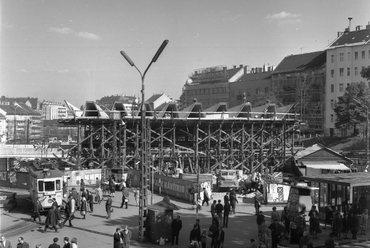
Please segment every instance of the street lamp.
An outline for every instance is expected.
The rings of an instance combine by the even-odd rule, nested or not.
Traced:
[[[369,109],[367,105],[363,102],[355,98],[352,99],[358,104],[365,109],[366,109],[366,169],[369,164]]]
[[[142,83],[141,96],[142,94],[141,111],[141,137],[140,141],[141,145],[141,174],[140,172],[141,180],[140,198],[139,209],[139,233],[138,238],[140,242],[144,242],[144,217],[147,216],[146,210],[147,200],[147,194],[148,184],[147,180],[149,175],[148,170],[147,152],[146,129],[146,120],[145,97],[145,83],[144,85],[145,76],[152,63],[155,63],[164,49],[168,43],[168,40],[164,40],[146,69],[143,73],[139,70],[131,59],[124,51],[120,51],[121,55],[125,58],[128,63],[138,71],[141,77]]]

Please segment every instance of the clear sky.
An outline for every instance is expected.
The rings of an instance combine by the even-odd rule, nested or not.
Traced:
[[[170,41],[156,63],[152,65],[145,77],[146,99],[155,93],[163,93],[175,98],[179,98],[184,84],[192,72],[197,69],[221,65],[229,66],[244,64],[252,67],[275,66],[287,55],[305,53],[322,50],[337,37],[337,33],[349,25],[348,17],[352,17],[352,30],[358,25],[364,27],[370,20],[370,0],[362,0],[196,0],[97,0],[93,1],[75,0],[1,0],[0,5],[1,10],[0,57],[0,95],[12,97],[37,97],[41,100],[60,101],[66,100],[77,106],[108,95],[124,94],[140,96],[141,80],[139,73],[119,54],[120,50],[125,51],[141,71],[145,70],[159,47],[166,38]]]

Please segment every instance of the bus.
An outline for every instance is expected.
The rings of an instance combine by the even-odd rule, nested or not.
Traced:
[[[35,203],[39,197],[43,209],[47,210],[51,208],[53,201],[54,197],[58,205],[58,206],[62,206],[63,198],[63,179],[64,173],[58,169],[48,168],[37,168],[34,166],[30,166],[29,171],[29,177],[30,181],[29,186],[30,186],[29,190],[32,202]]]

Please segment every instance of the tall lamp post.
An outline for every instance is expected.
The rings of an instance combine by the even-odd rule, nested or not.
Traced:
[[[146,130],[146,112],[144,100],[145,98],[145,83],[144,85],[145,76],[152,63],[155,63],[164,49],[168,43],[168,40],[164,40],[162,44],[157,51],[144,73],[141,72],[130,58],[124,51],[120,51],[121,55],[126,59],[128,63],[138,71],[141,77],[142,82],[141,97],[142,95],[141,110],[141,137],[140,141],[141,145],[141,174],[140,172],[141,180],[140,196],[139,211],[139,227],[138,240],[143,243],[145,240],[144,232],[145,230],[144,222],[147,215],[147,194],[148,184],[147,180],[150,175],[148,169],[148,152],[147,150],[148,146],[146,138],[147,137]]]
[[[367,105],[363,102],[355,98],[353,98],[354,101],[366,110],[366,169],[368,165],[369,167],[369,109]]]

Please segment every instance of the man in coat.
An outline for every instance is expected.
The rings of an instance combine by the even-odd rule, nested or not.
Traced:
[[[107,215],[107,219],[110,219],[111,217],[112,200],[111,195],[110,194],[109,196],[108,194],[108,198],[106,202],[106,206],[104,207],[106,207],[106,211],[108,216]]]
[[[55,232],[58,232],[56,227],[57,223],[56,208],[54,204],[51,209],[48,212],[45,222],[45,227],[43,233],[44,231],[45,233],[49,226],[52,226],[55,230]]]
[[[40,223],[41,221],[41,216],[40,211],[43,210],[42,205],[40,201],[40,198],[38,197],[34,205],[33,221],[35,221],[37,217],[39,220]]]
[[[116,231],[113,236],[114,243],[113,244],[113,248],[121,248],[121,239],[122,241],[121,234],[121,230],[118,226],[116,229]]]
[[[12,248],[12,246],[10,242],[11,241],[6,240],[5,237],[6,236],[1,236],[0,245],[1,248]]]
[[[132,236],[132,232],[129,230],[128,229],[127,224],[123,229],[121,233],[122,243],[122,248],[129,248],[130,246],[130,240]]]
[[[23,237],[20,237],[18,240],[19,243],[17,244],[17,248],[29,248],[29,244],[26,242],[25,242]]]
[[[63,241],[64,243],[63,248],[71,248],[71,244],[69,242],[69,238],[68,237],[64,237]]]
[[[224,210],[223,223],[223,227],[228,227],[228,221],[231,208],[230,204],[228,203],[227,202],[224,206]]]
[[[176,219],[173,220],[171,224],[172,234],[172,245],[174,244],[175,240],[176,237],[176,245],[178,245],[178,241],[179,233],[182,228],[182,222],[179,215],[178,215]]]
[[[218,202],[215,207],[215,210],[216,212],[219,225],[222,226],[223,216],[223,212],[224,208],[221,202],[221,200],[218,200]]]
[[[203,196],[202,207],[204,203],[208,204],[206,205],[209,206],[209,202],[210,198],[207,190],[205,189],[207,188],[203,188],[204,198]]]

